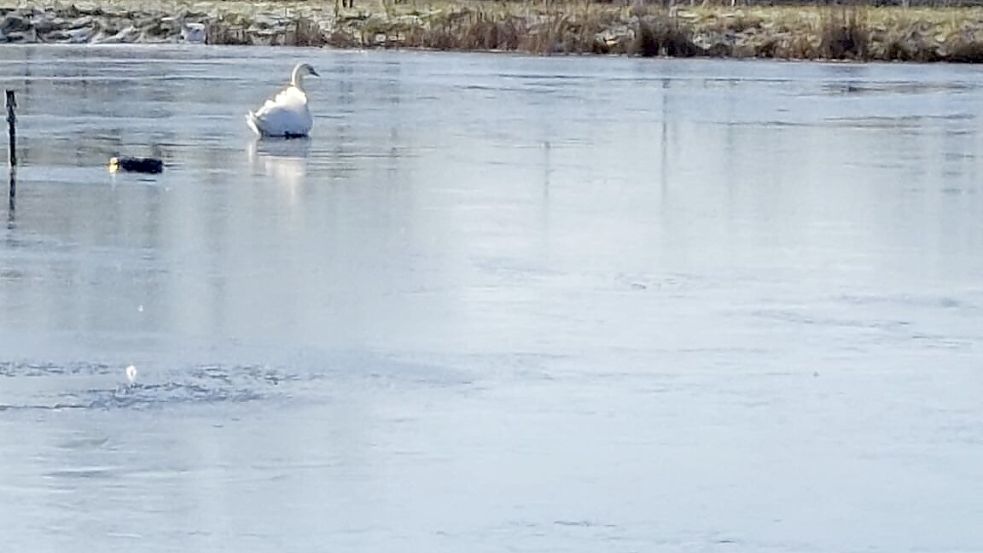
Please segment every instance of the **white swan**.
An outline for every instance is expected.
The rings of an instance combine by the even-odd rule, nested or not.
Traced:
[[[246,115],[246,122],[254,132],[262,137],[280,137],[289,138],[307,136],[313,125],[313,120],[308,107],[307,97],[303,89],[303,77],[307,75],[318,77],[318,73],[307,63],[297,65],[293,70],[290,85],[286,87],[268,100],[255,113],[251,111]]]

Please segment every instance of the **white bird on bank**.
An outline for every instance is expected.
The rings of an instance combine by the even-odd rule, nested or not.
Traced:
[[[297,65],[293,70],[290,84],[268,100],[255,113],[251,111],[246,115],[246,122],[254,132],[262,137],[277,137],[290,138],[307,136],[313,125],[313,119],[309,111],[307,96],[303,89],[303,77],[307,75],[318,77],[318,73],[307,63]]]
[[[182,42],[193,44],[205,44],[207,41],[207,28],[205,24],[192,22],[193,23],[186,23],[182,22],[180,36]]]

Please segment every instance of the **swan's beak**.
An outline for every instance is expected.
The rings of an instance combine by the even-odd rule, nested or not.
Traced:
[[[317,77],[321,77],[320,76],[312,67],[310,70],[310,74],[313,76]]]

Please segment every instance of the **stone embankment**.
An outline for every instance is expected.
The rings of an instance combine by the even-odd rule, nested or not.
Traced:
[[[92,44],[135,43],[209,43],[211,38],[223,39],[218,42],[264,45],[292,44],[297,41],[290,35],[296,32],[298,21],[305,18],[294,14],[280,14],[244,13],[222,8],[220,3],[196,8],[164,7],[160,9],[122,4],[116,5],[10,8],[0,10],[3,14],[0,24],[0,42],[15,43]]]

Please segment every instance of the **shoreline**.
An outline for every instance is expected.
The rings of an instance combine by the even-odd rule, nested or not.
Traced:
[[[184,44],[299,46],[372,49],[381,48],[520,53],[546,55],[606,54],[641,56],[928,62],[983,63],[983,7],[920,8],[846,6],[628,6],[587,2],[522,3],[463,0],[424,3],[371,0],[345,8],[339,3],[319,4],[291,0],[253,3],[236,0],[201,2],[119,0],[102,0],[76,4],[24,4],[0,7],[0,43],[55,44]]]

